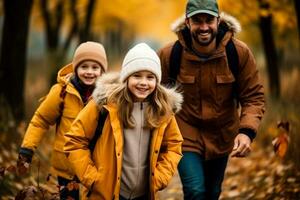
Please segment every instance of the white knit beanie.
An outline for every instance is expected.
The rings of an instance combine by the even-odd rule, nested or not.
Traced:
[[[105,73],[107,70],[107,60],[106,53],[104,48],[102,44],[95,42],[89,41],[87,42],[81,43],[76,49],[73,57],[73,61],[72,62],[74,71],[76,71],[76,69],[81,62],[87,60],[91,60],[99,63],[102,67]]]
[[[125,57],[123,61],[120,77],[120,81],[123,82],[132,74],[136,72],[146,70],[151,72],[156,76],[158,83],[161,81],[161,67],[160,60],[158,56],[154,50],[149,47],[146,43],[139,43],[129,50]]]

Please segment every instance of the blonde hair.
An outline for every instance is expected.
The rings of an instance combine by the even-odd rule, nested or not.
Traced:
[[[168,104],[168,97],[166,93],[164,88],[159,84],[157,84],[155,90],[147,97],[148,101],[148,105],[145,111],[145,121],[146,126],[150,128],[155,128],[159,126],[161,121],[163,117],[169,116],[173,113],[172,106]],[[127,80],[116,87],[109,93],[107,98],[108,102],[112,102],[117,104],[118,108],[118,114],[121,121],[122,121],[125,128],[132,128],[136,125],[131,115],[133,108],[134,103],[132,94],[129,90],[127,86]]]

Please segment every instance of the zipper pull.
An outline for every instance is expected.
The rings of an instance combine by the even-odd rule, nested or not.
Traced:
[[[143,110],[143,102],[141,102],[140,107],[141,110]]]

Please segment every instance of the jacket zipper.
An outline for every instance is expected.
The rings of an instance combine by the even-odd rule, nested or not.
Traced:
[[[139,146],[138,153],[139,151],[138,158],[138,169],[137,180],[135,188],[133,189],[130,195],[129,199],[131,199],[132,194],[135,192],[137,185],[138,180],[139,182],[140,170],[140,156],[141,148],[140,150],[141,144],[140,146],[143,129],[144,119],[143,105],[143,102],[141,102],[140,105],[140,111],[141,127],[140,125],[138,132],[139,130],[140,135],[139,133]]]

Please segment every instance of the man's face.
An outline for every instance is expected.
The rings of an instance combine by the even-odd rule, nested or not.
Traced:
[[[191,35],[194,41],[200,45],[201,46],[208,46],[216,37],[218,29],[219,20],[220,19],[216,17],[208,14],[202,13],[198,14],[186,19],[186,23],[190,30]]]

